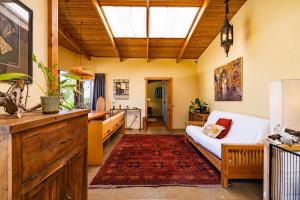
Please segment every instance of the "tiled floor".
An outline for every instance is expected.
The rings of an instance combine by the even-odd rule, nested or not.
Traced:
[[[109,189],[88,189],[88,199],[91,200],[217,200],[221,199],[232,200],[255,200],[262,199],[262,182],[250,181],[234,181],[229,189],[224,189],[221,187],[214,188],[186,187],[171,186],[165,187],[133,187],[129,188]],[[139,132],[134,130],[130,131],[126,131],[126,134],[182,134],[185,132],[183,130],[179,130],[174,132],[175,133],[170,133],[164,129],[152,128],[146,132],[144,131]],[[109,154],[115,145],[121,137],[121,135],[114,135],[105,145],[104,153],[105,155],[105,160],[109,155]],[[100,167],[89,167],[88,174],[88,178],[89,184],[93,178],[96,174],[99,168]]]
[[[154,121],[148,121],[148,125],[146,126],[151,128],[154,127],[161,127],[161,128],[165,127],[165,125],[161,117],[158,117],[153,119],[157,119]]]

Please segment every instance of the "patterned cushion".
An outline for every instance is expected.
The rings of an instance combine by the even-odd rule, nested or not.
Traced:
[[[202,132],[209,137],[214,138],[216,138],[225,128],[222,126],[214,124],[209,124],[205,126]]]

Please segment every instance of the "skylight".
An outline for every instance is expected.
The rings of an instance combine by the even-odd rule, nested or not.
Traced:
[[[145,38],[146,36],[146,7],[132,7],[112,6],[102,6],[103,9],[111,29],[114,36],[115,37],[120,38],[124,37],[135,38]]]
[[[152,38],[186,38],[186,37],[196,15],[199,8],[197,7],[150,7],[149,37]],[[134,7],[112,6],[102,6],[103,9],[106,16],[108,22],[112,30],[114,37],[119,38],[146,38],[146,7]]]
[[[150,7],[150,38],[186,38],[186,37],[195,17],[198,9],[200,9],[196,7]]]

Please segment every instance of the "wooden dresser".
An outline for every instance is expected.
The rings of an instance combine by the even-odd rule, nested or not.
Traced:
[[[24,114],[21,119],[17,119],[13,116],[4,115],[0,115],[0,186],[1,200],[11,199],[16,200],[20,199],[61,200],[83,200],[87,199],[87,136],[88,110],[77,110],[73,111],[60,112],[59,114],[47,115],[43,115],[39,113]]]

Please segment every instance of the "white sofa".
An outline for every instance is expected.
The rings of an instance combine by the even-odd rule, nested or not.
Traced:
[[[228,178],[240,179],[259,179],[263,177],[263,147],[262,142],[270,134],[270,125],[269,120],[261,118],[245,115],[219,111],[213,111],[209,116],[207,121],[205,124],[200,122],[186,122],[186,138],[213,164],[221,171],[222,181],[223,187],[228,187]],[[211,138],[202,133],[202,128],[208,124],[215,124],[219,118],[223,118],[232,119],[232,125],[227,135],[222,139]],[[239,173],[235,171],[239,169]]]

